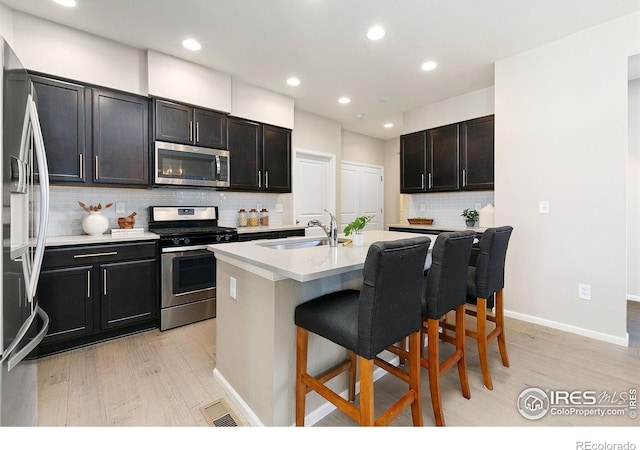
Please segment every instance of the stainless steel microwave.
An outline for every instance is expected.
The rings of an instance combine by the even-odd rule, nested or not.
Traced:
[[[229,187],[229,150],[223,150],[156,141],[155,148],[154,168],[155,172],[154,181],[155,185],[174,185],[188,187]]]

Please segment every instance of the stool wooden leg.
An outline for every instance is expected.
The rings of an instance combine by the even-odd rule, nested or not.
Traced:
[[[375,425],[374,406],[373,374],[374,366],[374,359],[369,360],[363,357],[359,357],[360,367],[360,425],[369,426]]]
[[[460,358],[457,363],[462,392],[464,397],[468,399],[471,397],[467,374],[466,359],[465,334],[465,318],[466,314],[465,309],[465,305],[460,305],[456,310],[456,325],[455,336],[456,352],[460,354]]]
[[[420,363],[422,347],[420,339],[422,334],[419,331],[409,336],[409,389],[414,391],[416,396],[411,406],[413,425],[416,426],[423,426],[423,422],[421,396],[421,385],[420,381],[421,367]]]
[[[348,398],[350,402],[355,402],[355,388],[356,380],[357,356],[355,352],[349,350],[350,367],[348,377],[349,377]]]
[[[437,426],[443,426],[445,425],[440,392],[440,375],[439,346],[439,320],[429,318],[427,327],[428,343],[427,353],[428,367],[428,374],[430,387],[430,391],[435,420]]]
[[[477,341],[479,357],[485,387],[491,391],[493,388],[488,362],[487,341],[486,304],[487,300],[483,298],[477,297]]]
[[[496,326],[499,331],[497,338],[498,344],[503,366],[509,367],[509,362],[506,345],[504,322],[503,297],[503,289],[501,289],[496,292],[495,298],[496,300]]]
[[[308,331],[300,327],[296,327],[296,351],[297,355],[296,364],[296,426],[304,426],[305,416],[305,412],[306,386],[302,380],[303,373],[306,373],[307,367],[308,334]]]

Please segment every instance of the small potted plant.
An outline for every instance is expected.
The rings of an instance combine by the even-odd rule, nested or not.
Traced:
[[[478,219],[479,217],[479,212],[475,209],[466,209],[462,212],[461,216],[465,218],[465,222],[468,227],[473,227]]]
[[[354,245],[362,246],[364,242],[364,236],[362,232],[367,224],[372,220],[374,216],[360,216],[350,223],[344,228],[344,232],[345,236],[349,236],[353,233],[352,241]]]

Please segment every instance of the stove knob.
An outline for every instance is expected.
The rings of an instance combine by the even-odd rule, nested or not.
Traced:
[[[222,240],[222,236],[221,235],[217,235],[216,237],[216,241],[219,242]]]
[[[184,240],[184,244],[189,244],[191,242],[190,239],[191,238],[185,237]]]
[[[176,238],[172,239],[173,244],[176,245],[176,246],[180,244],[180,240],[179,238]]]
[[[232,235],[226,234],[224,237],[225,240],[228,241],[230,240],[231,236]]]

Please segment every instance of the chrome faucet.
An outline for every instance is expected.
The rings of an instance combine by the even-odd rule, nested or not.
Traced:
[[[331,247],[337,247],[338,241],[338,233],[337,220],[335,216],[325,209],[325,210],[330,216],[330,225],[329,227],[318,220],[312,220],[308,222],[307,226],[311,227],[314,226],[320,227],[325,233],[329,239],[329,243]]]

